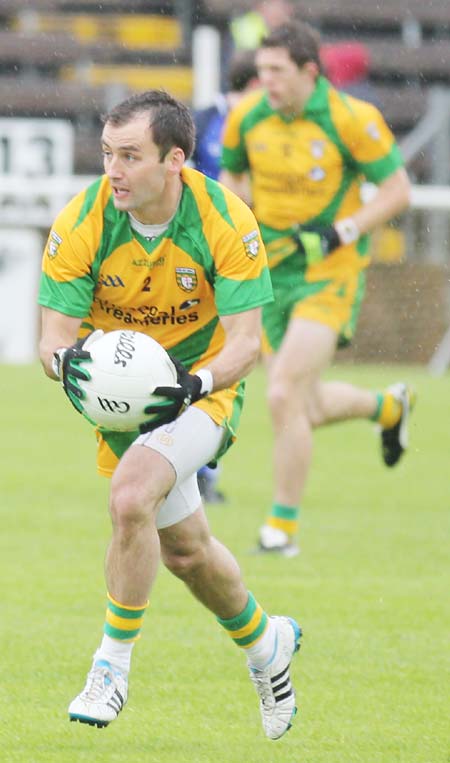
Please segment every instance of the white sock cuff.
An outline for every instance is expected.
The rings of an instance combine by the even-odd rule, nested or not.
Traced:
[[[106,660],[126,674],[128,674],[130,668],[132,651],[135,644],[135,642],[123,642],[112,638],[104,633],[100,647],[96,656]]]

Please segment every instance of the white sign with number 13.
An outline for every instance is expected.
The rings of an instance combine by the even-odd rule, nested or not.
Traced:
[[[31,176],[68,175],[73,173],[74,129],[70,122],[50,119],[0,118],[0,174],[9,174]]]

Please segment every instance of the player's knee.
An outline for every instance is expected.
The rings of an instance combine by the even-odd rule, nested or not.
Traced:
[[[272,414],[276,415],[286,408],[289,398],[288,384],[277,380],[270,383],[267,392],[267,401]]]
[[[138,484],[124,483],[122,482],[111,486],[110,511],[113,526],[118,529],[131,531],[135,528],[144,524],[152,518],[154,505],[155,507],[157,503],[157,496],[148,495],[148,491],[144,494],[142,487]]]
[[[324,420],[324,413],[322,408],[314,401],[308,405],[308,417],[312,427],[315,428],[320,427]]]
[[[303,400],[302,391],[299,387],[289,379],[283,380],[278,379],[270,383],[267,392],[267,400],[272,419],[276,423],[283,424],[294,416],[299,415],[303,409]]]
[[[308,399],[308,404],[307,409],[308,417],[312,427],[316,428],[322,425],[326,419],[324,402],[323,398],[317,389],[313,389]]]
[[[161,545],[161,553],[164,564],[172,574],[186,582],[197,574],[206,565],[207,555],[204,546],[199,542],[180,545],[176,547],[167,548]]]

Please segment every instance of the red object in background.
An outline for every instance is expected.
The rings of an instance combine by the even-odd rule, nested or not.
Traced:
[[[370,55],[367,49],[362,43],[349,41],[336,43],[323,44],[320,49],[320,55],[325,74],[334,86],[341,87],[366,78],[368,74],[370,66]]]

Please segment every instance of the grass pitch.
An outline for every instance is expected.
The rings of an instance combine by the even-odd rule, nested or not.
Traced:
[[[332,375],[377,389],[400,378],[410,379],[418,390],[418,404],[411,421],[411,448],[400,464],[390,471],[382,465],[378,440],[370,423],[357,421],[316,432],[314,463],[305,501],[301,529],[302,554],[293,560],[252,555],[257,530],[271,501],[270,428],[264,400],[264,379],[260,369],[251,374],[239,440],[224,459],[221,486],[229,498],[226,506],[210,506],[207,511],[214,533],[234,550],[248,585],[269,612],[295,616],[304,628],[304,642],[292,670],[300,709],[291,732],[277,743],[265,739],[260,724],[256,695],[247,677],[244,658],[207,612],[162,568],[158,578],[141,640],[135,648],[129,702],[118,720],[103,731],[67,721],[66,706],[84,684],[84,678],[101,636],[105,603],[102,562],[110,530],[106,507],[108,482],[95,474],[95,444],[89,425],[73,411],[57,386],[44,378],[38,366],[1,368],[2,414],[0,571],[2,586],[0,641],[2,660],[0,687],[0,758],[3,763],[218,763],[449,763],[448,627],[450,618],[449,593],[448,378],[432,379],[424,369],[340,367]]]

